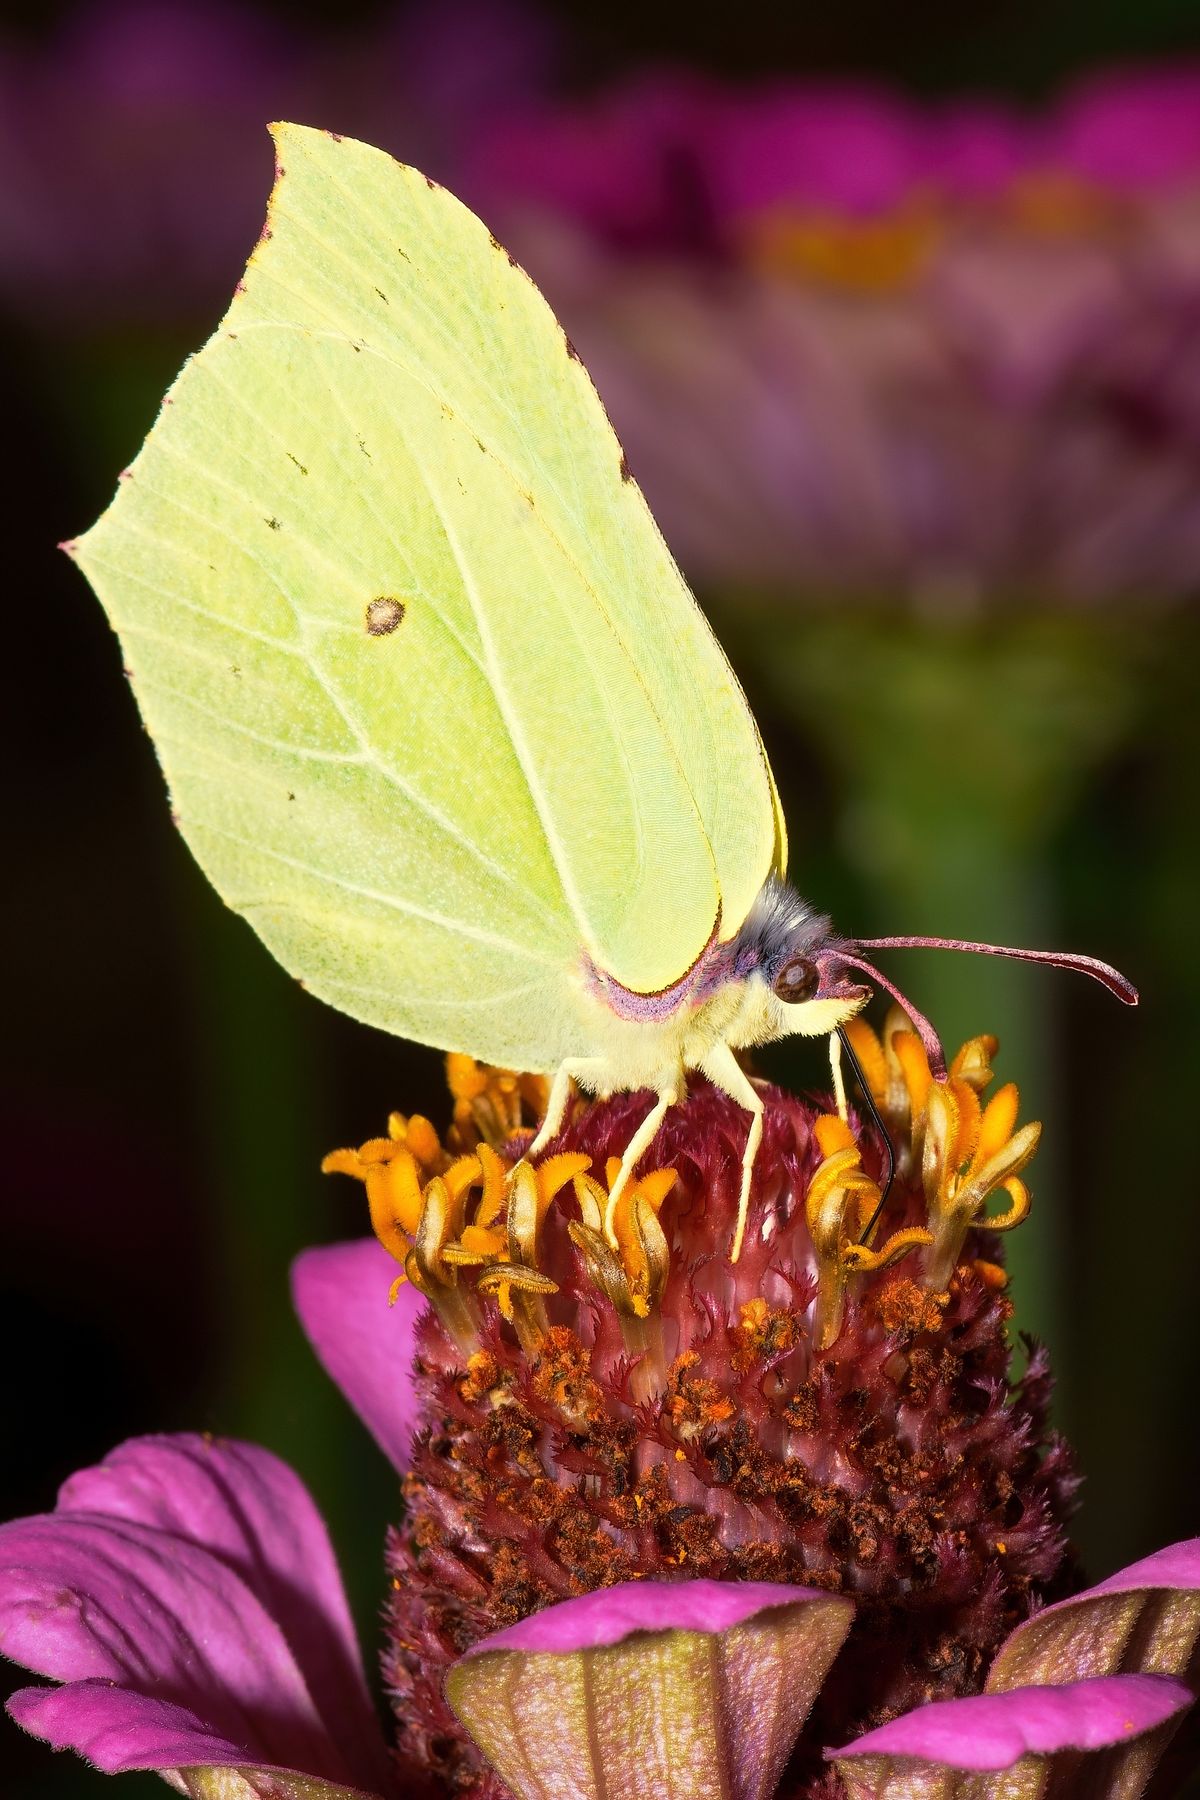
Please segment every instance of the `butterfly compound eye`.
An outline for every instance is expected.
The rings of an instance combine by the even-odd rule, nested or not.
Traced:
[[[816,963],[807,957],[796,955],[789,958],[781,968],[773,983],[773,992],[783,1002],[789,1004],[799,1003],[810,999],[817,993],[820,981],[820,974]]]

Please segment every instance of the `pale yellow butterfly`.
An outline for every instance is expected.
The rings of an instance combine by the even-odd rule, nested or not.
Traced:
[[[785,884],[785,829],[765,750],[738,683],[658,532],[588,376],[539,292],[466,207],[421,174],[360,143],[287,124],[275,128],[279,167],[263,235],[221,327],[181,373],[108,512],[71,548],[112,617],[188,843],[219,891],[312,991],[362,1021],[482,1060],[555,1075],[535,1154],[561,1129],[572,1079],[594,1094],[647,1087],[655,1099],[626,1150],[609,1209],[694,1069],[723,1089],[749,1114],[735,1254],[741,1246],[763,1105],[735,1052],[792,1033],[833,1033],[863,1006],[878,972]],[[1049,956],[1086,967],[1131,997],[1107,965]],[[933,1028],[914,1016],[939,1067]]]

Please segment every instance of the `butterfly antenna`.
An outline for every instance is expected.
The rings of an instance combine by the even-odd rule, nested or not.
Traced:
[[[946,1079],[946,1059],[935,1027],[880,970],[853,951],[901,948],[933,948],[991,955],[1084,973],[1099,982],[1126,1005],[1137,1006],[1139,998],[1137,987],[1112,966],[1099,959],[1076,953],[1032,950],[950,938],[923,936],[895,936],[854,940],[852,946],[840,943],[836,952],[838,961],[860,970],[891,995],[903,1007],[921,1039],[934,1079]],[[886,1172],[879,1201],[858,1242],[867,1243],[885,1207],[895,1174],[895,1157],[892,1142],[861,1067],[843,1027],[837,1027],[837,1035],[854,1074],[868,1112],[884,1146]]]
[[[844,1025],[838,1025],[837,1032],[842,1048],[842,1052],[853,1071],[868,1112],[883,1145],[884,1178],[879,1191],[879,1203],[869,1220],[858,1242],[865,1245],[878,1223],[892,1189],[892,1183],[896,1178],[896,1153],[892,1146],[892,1140],[860,1063],[851,1044]]]
[[[945,1080],[947,1072],[946,1060],[940,1039],[933,1025],[883,973],[866,959],[856,956],[852,950],[840,944],[836,951],[837,962],[851,966],[865,973],[901,1005],[918,1034],[925,1049],[934,1079]],[[854,950],[862,946],[863,940],[855,940]]]
[[[872,939],[855,939],[856,947],[865,949],[922,948],[945,949],[990,955],[1081,972],[1098,981],[1126,1005],[1137,1006],[1139,998],[1137,988],[1115,968],[1099,959],[1077,953],[1033,950],[950,938],[919,936],[895,936]]]

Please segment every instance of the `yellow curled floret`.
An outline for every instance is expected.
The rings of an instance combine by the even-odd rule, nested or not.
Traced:
[[[622,1164],[610,1158],[601,1183],[582,1152],[559,1153],[532,1164],[521,1152],[546,1084],[539,1078],[516,1077],[453,1055],[447,1062],[456,1115],[445,1145],[424,1115],[391,1114],[387,1135],[326,1156],[322,1169],[356,1176],[366,1187],[372,1229],[400,1268],[391,1295],[408,1280],[430,1299],[461,1346],[474,1349],[483,1322],[480,1304],[491,1297],[529,1352],[545,1341],[551,1322],[545,1304],[558,1288],[542,1266],[547,1215],[563,1195],[574,1197],[565,1224],[593,1283],[616,1310],[631,1355],[654,1359],[662,1349],[655,1317],[670,1278],[671,1250],[659,1214],[677,1178],[670,1167],[634,1177],[611,1199]],[[1021,1175],[1037,1148],[1041,1125],[1018,1126],[1018,1091],[1012,1083],[1001,1086],[984,1106],[980,1097],[992,1081],[997,1039],[982,1034],[962,1046],[944,1079],[934,1078],[922,1042],[898,1007],[891,1010],[879,1034],[857,1019],[847,1027],[856,1058],[893,1138],[897,1166],[909,1189],[918,1178],[927,1216],[879,1238],[880,1188],[863,1167],[862,1149],[846,1120],[834,1113],[819,1116],[811,1130],[820,1155],[803,1201],[817,1271],[812,1340],[823,1350],[837,1341],[848,1296],[857,1280],[920,1251],[925,1286],[936,1293],[947,1289],[972,1227],[1007,1232],[1027,1215],[1031,1198]],[[997,1289],[1005,1280],[1001,1268],[980,1262],[980,1277]],[[988,1201],[1000,1192],[1007,1204],[989,1216]]]
[[[588,1156],[571,1152],[546,1158],[535,1166],[522,1159],[512,1164],[497,1146],[525,1128],[524,1114],[539,1098],[529,1081],[478,1065],[463,1056],[447,1059],[456,1115],[450,1138],[473,1147],[455,1157],[442,1145],[431,1123],[420,1115],[392,1114],[387,1138],[372,1139],[357,1149],[335,1151],[324,1159],[322,1170],[353,1175],[365,1183],[372,1227],[379,1241],[402,1269],[390,1289],[392,1302],[406,1280],[431,1299],[452,1334],[465,1347],[474,1347],[482,1320],[476,1297],[492,1297],[527,1349],[535,1349],[549,1331],[543,1301],[558,1285],[539,1268],[539,1237],[547,1212],[561,1190],[591,1165]],[[475,1279],[465,1286],[459,1273],[469,1271]]]
[[[1016,1227],[1030,1210],[1030,1192],[1019,1176],[1037,1150],[1042,1128],[1036,1121],[1017,1128],[1019,1096],[1015,1083],[1002,1086],[983,1109],[968,1083],[951,1076],[946,1083],[935,1083],[930,1089],[921,1176],[935,1242],[927,1263],[928,1279],[935,1285],[944,1285],[957,1263],[967,1233],[975,1224],[1000,1233]],[[1008,1193],[1008,1205],[999,1214],[986,1215],[987,1200],[999,1190]]]
[[[835,1114],[820,1116],[812,1131],[823,1156],[809,1184],[805,1200],[806,1216],[816,1261],[818,1287],[812,1335],[819,1348],[828,1348],[840,1333],[851,1276],[874,1271],[898,1261],[913,1250],[933,1242],[930,1232],[911,1227],[890,1235],[878,1249],[861,1239],[879,1204],[881,1190],[862,1168],[861,1151],[847,1123]]]
[[[605,1169],[608,1191],[592,1177],[581,1173],[573,1181],[582,1219],[570,1222],[570,1235],[582,1252],[591,1278],[623,1317],[645,1319],[661,1299],[669,1270],[669,1247],[657,1216],[677,1177],[674,1169],[661,1169],[626,1182],[614,1207],[610,1208],[610,1194],[622,1166],[619,1158],[610,1158]],[[604,1226],[611,1209],[615,1247],[609,1240]]]
[[[898,1171],[903,1178],[919,1175],[926,1205],[926,1225],[897,1231],[877,1248],[861,1235],[879,1202],[879,1190],[864,1173],[851,1129],[839,1116],[819,1118],[813,1130],[822,1156],[806,1194],[806,1209],[817,1261],[818,1283],[815,1336],[826,1348],[839,1334],[850,1277],[878,1269],[917,1248],[923,1249],[923,1280],[934,1293],[945,1289],[960,1259],[968,1231],[977,1226],[1000,1232],[1014,1228],[1028,1215],[1031,1195],[1020,1175],[1036,1151],[1041,1124],[1017,1125],[1019,1096],[1015,1084],[1004,1084],[984,1106],[980,1097],[993,1081],[998,1039],[985,1034],[970,1039],[957,1052],[944,1079],[934,1078],[923,1044],[900,1008],[892,1007],[879,1034],[859,1017],[844,1027],[872,1095],[892,1135]],[[996,1291],[1005,1283],[1004,1271],[990,1262],[975,1263],[976,1273]],[[988,1200],[1000,1191],[1007,1195],[1007,1206],[989,1216]]]
[[[481,1063],[461,1053],[450,1053],[446,1059],[447,1080],[454,1103],[453,1136],[462,1148],[474,1147],[481,1140],[497,1146],[516,1135],[532,1119],[543,1117],[549,1097],[549,1081],[541,1075],[520,1074]]]

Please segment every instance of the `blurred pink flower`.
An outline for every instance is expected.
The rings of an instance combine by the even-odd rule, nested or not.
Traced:
[[[1200,539],[1200,68],[1095,76],[1038,117],[983,103],[924,108],[870,88],[777,84],[739,91],[674,73],[642,75],[583,104],[527,108],[492,126],[473,162],[472,196],[549,292],[597,382],[670,543],[696,578],[732,584],[970,597],[998,589],[1030,595],[1179,594],[1197,585]]]
[[[0,201],[0,297],[9,311],[42,327],[130,330],[215,316],[238,276],[261,223],[261,195],[273,164],[266,123],[284,116],[359,135],[453,182],[463,134],[477,131],[498,105],[513,106],[540,77],[550,42],[546,31],[518,0],[462,0],[393,6],[371,24],[324,31],[228,0],[86,0],[42,43],[0,39],[0,150],[6,174]]]

